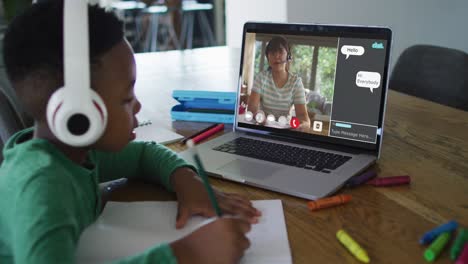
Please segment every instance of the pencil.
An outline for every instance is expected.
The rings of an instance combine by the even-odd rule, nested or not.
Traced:
[[[198,172],[198,173],[201,178],[205,188],[206,189],[211,203],[218,217],[222,217],[222,212],[218,204],[213,190],[211,186],[208,181],[208,179],[201,161],[201,159],[200,159],[194,143],[192,140],[188,140],[187,143],[188,147],[192,149],[193,151],[193,156]]]

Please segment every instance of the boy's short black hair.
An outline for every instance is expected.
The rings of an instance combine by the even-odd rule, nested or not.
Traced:
[[[63,85],[63,0],[50,0],[36,3],[12,20],[5,34],[3,46],[3,56],[7,74],[24,108],[36,120],[44,118],[45,108],[49,97],[55,90]],[[100,57],[124,39],[123,25],[113,13],[108,12],[97,6],[90,6],[88,14],[89,24],[90,60],[93,66],[98,65]]]

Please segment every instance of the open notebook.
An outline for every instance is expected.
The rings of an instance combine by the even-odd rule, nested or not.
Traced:
[[[147,120],[147,121],[140,123],[138,127],[135,129],[136,137],[136,141],[154,141],[160,144],[169,144],[180,140],[184,138],[181,134],[176,133],[171,130],[157,125],[152,123],[151,121]]]
[[[133,202],[129,203],[115,202],[109,202],[98,220],[84,231],[80,239],[77,251],[77,263],[101,263],[140,253],[146,249],[161,243],[174,241],[188,234],[197,228],[214,220],[201,217],[193,217],[184,229],[176,231],[175,226],[177,207],[177,202]],[[253,201],[254,206],[263,212],[259,223],[252,226],[252,230],[247,234],[252,244],[240,262],[244,264],[250,263],[273,264],[287,264],[292,263],[291,255],[284,217],[282,205],[280,200],[264,200],[260,201]]]

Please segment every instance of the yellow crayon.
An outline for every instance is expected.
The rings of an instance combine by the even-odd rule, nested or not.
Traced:
[[[365,250],[360,247],[358,243],[351,238],[351,236],[342,229],[340,229],[336,234],[337,239],[361,262],[367,263],[371,262]]]

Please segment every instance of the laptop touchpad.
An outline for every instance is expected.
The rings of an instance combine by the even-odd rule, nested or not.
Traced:
[[[217,169],[221,174],[237,176],[244,178],[245,177],[261,179],[265,179],[271,177],[273,173],[278,171],[279,167],[274,165],[268,166],[262,163],[258,163],[250,161],[236,159],[230,162],[223,165]]]

